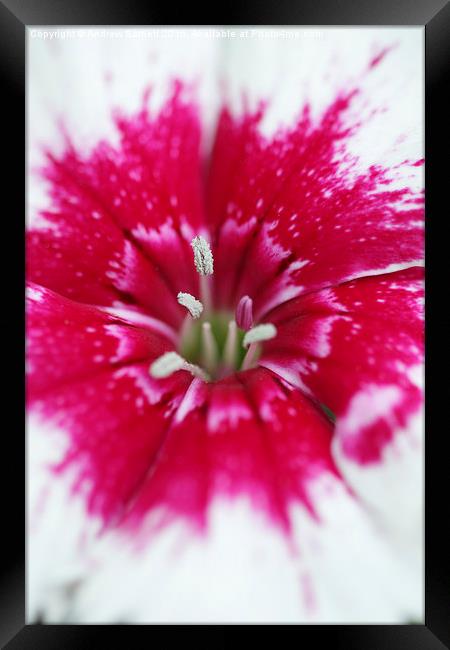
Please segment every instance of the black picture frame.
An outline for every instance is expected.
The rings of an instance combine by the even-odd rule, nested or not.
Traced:
[[[251,25],[286,25],[425,26],[426,112],[426,251],[427,257],[426,394],[426,552],[425,625],[296,625],[297,641],[350,649],[436,649],[450,646],[450,592],[446,559],[450,545],[445,531],[448,457],[445,453],[447,403],[450,397],[444,372],[448,366],[439,344],[450,332],[449,310],[442,315],[443,302],[448,304],[448,254],[439,254],[439,242],[444,241],[448,207],[445,197],[448,180],[448,110],[445,99],[450,61],[450,3],[444,0],[311,0],[293,3],[286,0],[272,6],[267,0],[258,5],[257,17],[248,2],[235,3],[221,22],[216,19],[206,24]],[[25,197],[24,177],[25,121],[25,38],[27,25],[170,25],[181,18],[172,5],[164,12],[160,7],[135,0],[93,0],[89,2],[54,0],[0,0],[0,69],[4,156],[7,160],[2,206],[8,205],[4,251],[12,253],[11,259],[3,254],[5,284],[8,318],[1,319],[3,341],[18,341],[5,346],[4,368],[8,368],[7,387],[3,392],[5,413],[13,416],[4,431],[4,464],[12,470],[5,488],[2,512],[2,570],[0,601],[0,639],[2,646],[12,650],[27,648],[104,648],[111,642],[125,646],[140,647],[140,643],[130,643],[130,634],[153,635],[147,626],[95,626],[25,625],[25,582],[24,465],[25,449],[23,356],[24,312],[23,296],[24,274],[24,251],[22,211]],[[196,22],[191,4],[188,24],[199,25],[205,17]],[[440,236],[439,227],[445,228]]]

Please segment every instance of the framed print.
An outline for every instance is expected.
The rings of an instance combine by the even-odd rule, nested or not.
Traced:
[[[25,197],[25,223],[8,216],[25,261],[8,304],[25,328],[25,378],[19,369],[8,387],[20,434],[25,397],[25,441],[13,456],[21,468],[26,457],[25,487],[12,488],[5,580],[4,639],[8,648],[103,645],[112,625],[114,637],[146,633],[147,625],[295,625],[302,639],[311,633],[342,647],[439,648],[450,640],[442,559],[446,550],[436,513],[446,472],[433,425],[440,426],[445,387],[428,375],[442,360],[425,338],[425,311],[441,303],[432,277],[445,277],[442,256],[427,253],[426,292],[424,254],[442,211],[429,169],[441,171],[435,159],[445,140],[442,101],[438,96],[448,65],[448,4],[413,3],[406,9],[342,6],[340,16],[318,3],[283,18],[263,18],[261,26],[245,14],[222,25],[165,25],[161,18],[127,14],[124,7],[82,9],[67,5],[67,17],[51,3],[38,7],[9,2],[2,10],[5,123],[10,138],[11,216]],[[19,142],[25,112],[25,194]],[[26,496],[25,532],[21,523],[20,496]],[[4,338],[22,333],[10,320]],[[18,158],[16,191],[12,185],[14,156]],[[15,470],[11,486],[23,478]]]

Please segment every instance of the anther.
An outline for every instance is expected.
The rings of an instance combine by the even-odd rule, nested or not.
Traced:
[[[199,274],[204,276],[213,274],[213,257],[211,249],[207,241],[201,236],[197,236],[192,239],[191,244],[194,254],[194,263]]]
[[[185,370],[189,372],[194,376],[207,381],[209,380],[208,375],[199,367],[186,361],[186,360],[175,352],[171,351],[163,354],[152,363],[149,370],[151,376],[155,378],[165,378],[180,370]]]
[[[163,378],[169,376],[175,372],[182,369],[186,361],[181,356],[174,352],[167,352],[155,360],[150,367],[150,374],[155,378]]]
[[[202,302],[196,299],[189,293],[179,292],[177,296],[178,303],[187,308],[191,315],[194,319],[198,319],[203,311],[203,306]]]
[[[237,306],[236,311],[235,317],[237,326],[242,329],[246,331],[252,327],[253,323],[253,302],[251,298],[246,295],[241,298]]]
[[[252,344],[264,341],[271,339],[275,337],[277,332],[276,327],[270,323],[265,324],[260,324],[249,330],[246,333],[243,340],[243,347],[247,347]]]

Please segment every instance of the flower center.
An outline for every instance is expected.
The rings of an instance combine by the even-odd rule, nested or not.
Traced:
[[[176,299],[188,312],[180,331],[178,351],[167,352],[153,362],[149,369],[152,376],[158,378],[166,377],[175,372],[182,369],[206,381],[220,379],[238,370],[245,370],[256,365],[260,352],[260,343],[277,335],[275,326],[269,323],[253,326],[253,304],[250,296],[243,296],[236,307],[235,314],[224,311],[214,311],[212,307],[209,277],[214,271],[212,251],[207,241],[201,236],[196,236],[191,243],[194,255],[194,264],[200,276],[200,300],[188,293],[179,292]]]
[[[221,378],[240,368],[245,356],[245,350],[242,344],[245,332],[237,326],[232,313],[226,312],[210,311],[201,319],[195,320],[187,316],[180,335],[179,353],[186,360],[205,369],[211,379]]]

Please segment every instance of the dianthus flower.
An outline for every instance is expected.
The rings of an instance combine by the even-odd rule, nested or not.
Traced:
[[[402,622],[420,616],[420,590],[413,575],[421,568],[415,547],[420,531],[422,366],[423,224],[422,160],[420,155],[369,164],[352,150],[352,141],[365,145],[365,131],[383,115],[373,111],[363,88],[366,78],[382,79],[396,48],[362,61],[359,79],[338,89],[317,113],[306,100],[296,108],[296,118],[266,134],[263,127],[271,108],[271,97],[237,112],[224,100],[210,153],[202,149],[202,115],[194,88],[179,77],[156,111],[147,108],[154,89],[145,92],[139,111],[114,111],[115,136],[85,148],[65,128],[57,150],[47,146],[38,182],[48,184],[48,202],[27,232],[27,306],[30,499],[30,616],[55,622],[248,621]],[[392,135],[392,152],[402,147],[401,131]]]

